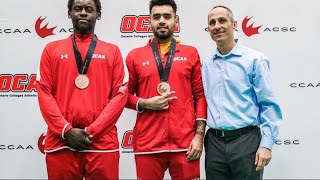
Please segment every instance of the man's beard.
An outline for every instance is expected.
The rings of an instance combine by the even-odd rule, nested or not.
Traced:
[[[169,33],[161,33],[155,32],[155,34],[154,34],[156,38],[161,40],[165,40],[172,36],[172,33],[168,32]]]
[[[153,29],[154,34],[155,38],[162,40],[165,40],[171,37],[173,34],[174,33],[173,30],[167,29],[169,30],[165,33],[160,33],[155,29]]]
[[[160,34],[156,32],[154,35],[157,39],[159,39],[164,40],[169,38],[169,36],[170,38],[172,34],[168,33],[164,34]]]

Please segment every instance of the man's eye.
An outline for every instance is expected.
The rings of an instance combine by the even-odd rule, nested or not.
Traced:
[[[94,11],[92,7],[87,7],[86,10],[86,12],[91,13]]]
[[[80,7],[76,7],[75,6],[74,11],[79,12],[81,11],[81,8]]]
[[[215,21],[210,21],[209,24],[211,25],[215,25]]]
[[[226,22],[226,19],[220,19],[219,22],[222,23]]]

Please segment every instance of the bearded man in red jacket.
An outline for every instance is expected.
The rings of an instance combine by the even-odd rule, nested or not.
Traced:
[[[202,154],[203,138],[207,115],[207,107],[202,84],[199,54],[195,48],[191,46],[181,44],[179,40],[173,38],[174,30],[178,23],[178,18],[176,14],[177,6],[174,0],[151,0],[149,9],[150,13],[150,24],[154,35],[145,46],[134,49],[127,55],[126,62],[129,71],[128,96],[127,107],[138,111],[137,120],[134,128],[133,141],[137,173],[137,179],[163,179],[165,171],[168,169],[172,179],[196,179],[200,178],[199,160]]]

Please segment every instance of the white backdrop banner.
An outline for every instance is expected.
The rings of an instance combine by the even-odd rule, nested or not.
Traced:
[[[320,144],[317,139],[320,135],[319,103],[320,93],[320,57],[318,41],[320,40],[320,28],[318,8],[320,4],[318,0],[299,1],[285,0],[271,0],[267,1],[245,0],[240,1],[224,0],[203,0],[199,1],[183,0],[177,0],[179,21],[179,26],[176,30],[175,37],[181,39],[183,43],[195,46],[198,50],[202,60],[217,48],[206,30],[208,12],[216,5],[226,5],[232,9],[238,22],[236,37],[240,39],[243,44],[262,52],[270,58],[274,86],[283,111],[284,122],[280,130],[280,134],[277,142],[273,149],[273,159],[265,170],[264,179],[319,179]],[[68,37],[72,32],[71,20],[67,16],[67,0],[32,0],[28,1],[14,0],[0,0],[1,4],[0,9],[0,117],[1,121],[0,132],[0,179],[43,179],[47,178],[43,146],[47,127],[39,110],[35,85],[35,78],[41,54],[44,47],[48,42]],[[148,28],[149,0],[130,1],[126,0],[102,0],[102,17],[96,26],[96,34],[101,39],[116,44],[120,47],[124,60],[130,50],[136,47],[145,45],[152,34]],[[120,179],[136,179],[134,157],[132,150],[132,130],[135,122],[136,112],[125,109],[117,124],[120,144]],[[204,159],[204,154],[201,159],[201,178],[205,180]],[[171,177],[166,173],[166,178]]]

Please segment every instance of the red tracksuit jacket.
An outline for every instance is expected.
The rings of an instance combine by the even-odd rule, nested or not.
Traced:
[[[162,111],[145,110],[141,113],[138,113],[136,123],[134,128],[133,137],[134,152],[138,154],[187,151],[190,143],[195,135],[196,127],[196,120],[206,120],[207,116],[207,106],[202,85],[201,70],[201,65],[199,55],[195,47],[189,46],[177,43],[174,57],[168,81],[171,87],[171,91],[176,91],[174,95],[178,98],[170,102],[168,110]],[[134,49],[127,55],[126,63],[129,71],[128,96],[128,101],[126,107],[137,110],[137,103],[140,98],[148,98],[158,96],[157,87],[160,82],[160,79],[150,42],[146,46]],[[168,55],[166,54],[164,58],[166,60]]]
[[[65,133],[72,127],[86,129],[86,131],[93,135],[93,143],[86,152],[95,151],[113,152],[119,149],[117,130],[115,125],[126,103],[127,97],[127,84],[128,76],[125,75],[126,67],[124,66],[122,57],[118,47],[115,45],[98,40],[87,74],[90,81],[89,85],[86,89],[80,90],[75,85],[75,79],[78,75],[77,65],[75,60],[71,36],[69,38],[49,43],[43,51],[37,76],[37,87],[39,104],[41,112],[48,126],[48,129],[45,142],[45,152],[52,152],[60,149],[69,148],[64,137]],[[83,59],[88,50],[93,34],[87,35],[76,34],[76,43]]]

